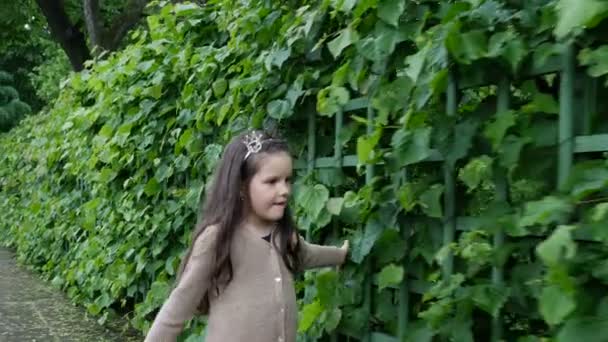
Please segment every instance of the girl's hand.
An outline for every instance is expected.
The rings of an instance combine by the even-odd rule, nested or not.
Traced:
[[[344,240],[344,242],[342,246],[341,245],[341,249],[345,251],[345,256],[343,261],[342,264],[346,263],[347,258],[349,251],[349,240]]]
[[[344,240],[344,242],[342,246],[341,245],[341,249],[346,250],[347,253],[349,249],[349,240]]]

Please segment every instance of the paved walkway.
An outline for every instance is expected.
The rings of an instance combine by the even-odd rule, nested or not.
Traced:
[[[65,295],[16,263],[14,255],[10,250],[0,247],[0,342],[32,342],[36,341],[67,342],[87,342],[100,341],[104,342],[135,341],[133,337],[129,338],[98,325],[94,318],[86,316],[86,310],[81,307],[74,306]]]

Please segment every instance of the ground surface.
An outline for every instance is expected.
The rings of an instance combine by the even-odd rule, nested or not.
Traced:
[[[119,332],[100,326],[93,317],[88,317],[84,308],[72,305],[66,295],[21,266],[17,264],[14,253],[7,249],[0,247],[0,342],[50,341],[55,342],[78,342],[82,341],[91,342],[96,341],[109,342],[141,340],[141,337],[127,337]],[[115,324],[111,325],[120,325],[120,321]]]

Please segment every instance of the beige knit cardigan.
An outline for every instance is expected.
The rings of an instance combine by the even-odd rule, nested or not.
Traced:
[[[209,312],[206,336],[206,342],[296,342],[297,308],[293,278],[273,244],[263,239],[248,229],[239,226],[232,241],[230,254],[233,266],[233,279],[217,296],[215,291],[209,291]],[[210,277],[212,269],[213,247],[217,232],[217,228],[209,227],[203,231],[194,244],[192,253],[179,283],[159,311],[144,342],[174,342],[183,329],[185,323],[192,318],[201,299],[210,286]],[[338,265],[344,262],[346,251],[337,247],[311,244],[300,238],[300,258],[303,269]]]

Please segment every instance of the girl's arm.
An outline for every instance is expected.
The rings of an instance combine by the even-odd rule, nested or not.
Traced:
[[[348,243],[347,239],[342,247],[326,246],[318,245],[307,242],[304,238],[300,236],[300,258],[302,270],[330,266],[335,266],[343,264],[345,262],[348,251]]]
[[[185,323],[193,317],[202,298],[209,287],[212,269],[213,251],[212,247],[215,236],[212,227],[207,227],[199,236],[194,243],[191,254],[179,282],[161,308],[145,338],[145,342],[174,342],[182,331]]]

